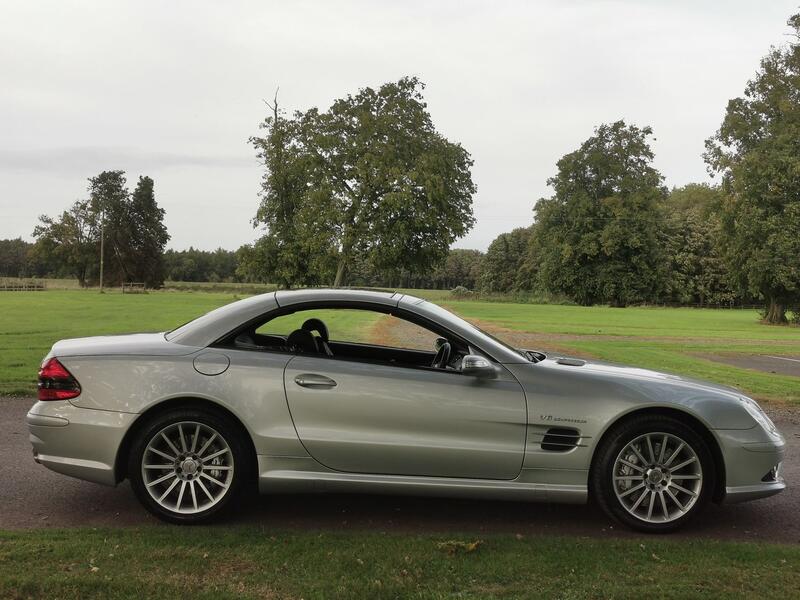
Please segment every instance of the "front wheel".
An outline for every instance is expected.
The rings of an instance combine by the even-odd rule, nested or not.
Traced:
[[[246,471],[247,455],[235,425],[227,418],[212,412],[178,409],[158,415],[141,431],[134,442],[129,459],[128,471],[134,492],[147,509],[160,518],[169,522],[189,524],[205,521],[224,510],[232,501],[240,490],[243,477]]]
[[[623,423],[611,431],[598,450],[598,456],[592,475],[592,487],[595,498],[606,513],[630,527],[644,532],[667,532],[681,527],[705,508],[713,494],[715,475],[713,459],[706,443],[693,428],[674,418],[657,416],[642,416]]]

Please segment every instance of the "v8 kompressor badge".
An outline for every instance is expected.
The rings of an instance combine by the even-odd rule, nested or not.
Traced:
[[[578,423],[579,424],[588,422],[584,419],[546,415],[540,414],[540,420],[544,421],[553,422]]]

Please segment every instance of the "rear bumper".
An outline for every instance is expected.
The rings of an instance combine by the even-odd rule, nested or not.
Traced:
[[[757,426],[749,430],[737,430],[717,431],[726,465],[726,484],[723,502],[727,504],[743,502],[776,495],[787,488],[786,483],[781,474],[781,466],[785,456],[785,441],[780,434],[770,434]]]
[[[36,402],[26,417],[35,461],[51,470],[80,479],[113,486],[116,482],[114,467],[117,453],[125,433],[137,415],[133,414],[80,408],[74,406],[67,401]]]

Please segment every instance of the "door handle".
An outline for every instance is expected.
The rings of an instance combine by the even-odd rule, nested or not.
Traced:
[[[335,387],[338,384],[334,380],[323,375],[305,373],[297,375],[294,379],[295,383],[300,386],[310,388],[318,388],[318,389]]]

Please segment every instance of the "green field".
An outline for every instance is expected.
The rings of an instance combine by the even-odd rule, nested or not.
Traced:
[[[161,527],[136,529],[0,532],[0,598],[209,598],[475,598],[498,597],[531,598],[778,598],[800,588],[800,547],[749,543],[651,539],[593,539],[496,535],[481,537],[373,533],[283,532],[252,527],[220,528]]]
[[[738,386],[761,400],[800,402],[800,378],[780,375],[730,366],[703,358],[707,354],[769,354],[800,355],[800,328],[767,326],[759,323],[757,311],[700,309],[583,307],[452,300],[445,291],[408,290],[413,294],[443,303],[461,315],[491,329],[501,336],[511,334],[531,334],[533,347],[568,352],[645,367],[665,370]],[[43,292],[4,292],[0,297],[0,394],[33,394],[36,368],[54,341],[64,338],[141,331],[160,331],[170,329],[200,314],[238,298],[237,294],[205,291],[170,291],[123,295],[115,291],[101,295],[92,290],[51,290]],[[329,327],[343,339],[369,340],[376,317],[353,316],[340,311],[324,317]]]

